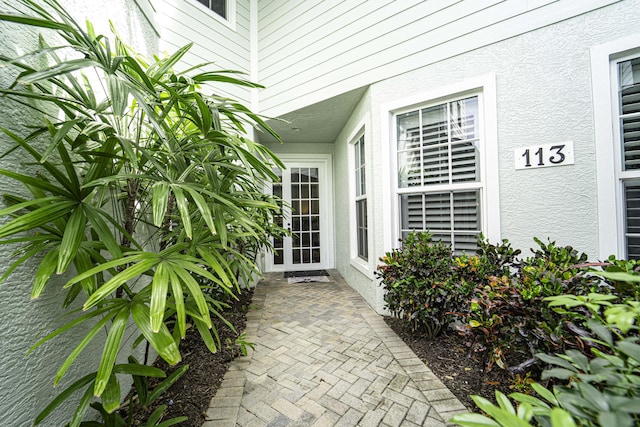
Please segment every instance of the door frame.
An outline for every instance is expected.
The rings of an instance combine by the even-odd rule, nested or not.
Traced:
[[[326,239],[326,243],[321,243],[321,264],[305,268],[304,264],[299,265],[299,270],[320,269],[330,269],[335,268],[334,244],[335,239],[333,209],[333,166],[331,154],[276,154],[289,170],[291,164],[302,163],[306,166],[312,167],[316,166],[324,169],[324,180],[320,182],[320,200],[321,242]],[[264,258],[265,272],[283,272],[287,270],[286,265],[275,265],[273,262],[273,252],[267,251]],[[271,186],[266,190],[271,192]]]

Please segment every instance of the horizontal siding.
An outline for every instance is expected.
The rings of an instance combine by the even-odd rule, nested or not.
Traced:
[[[189,52],[182,60],[182,69],[204,63],[213,63],[206,68],[212,70],[227,69],[241,71],[249,75],[251,62],[250,43],[249,0],[236,0],[235,25],[228,25],[215,17],[213,13],[203,7],[195,0],[162,0],[157,8],[157,18],[161,28],[161,50],[171,53],[190,43],[194,43]],[[238,88],[228,85],[221,84],[216,86],[216,93],[238,99],[248,104],[251,98],[251,91],[245,88]]]
[[[270,115],[279,115],[359,87],[527,32],[620,0],[500,0],[378,1],[357,0],[317,2],[309,1],[283,3],[272,1],[259,1],[259,81],[268,88],[260,94],[261,112]]]

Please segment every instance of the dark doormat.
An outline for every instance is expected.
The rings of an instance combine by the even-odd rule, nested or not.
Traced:
[[[313,270],[311,271],[292,271],[284,272],[284,278],[299,277],[325,276],[329,276],[328,272],[325,270]]]

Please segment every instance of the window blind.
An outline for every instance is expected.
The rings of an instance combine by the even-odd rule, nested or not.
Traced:
[[[399,191],[400,229],[403,236],[414,230],[427,230],[437,238],[451,244],[455,252],[465,250],[474,251],[476,244],[476,237],[480,232],[480,207],[479,136],[478,97],[471,97],[402,114],[397,116],[398,188],[412,191]],[[478,183],[477,188],[463,190],[458,187],[464,185],[468,188],[470,183]]]

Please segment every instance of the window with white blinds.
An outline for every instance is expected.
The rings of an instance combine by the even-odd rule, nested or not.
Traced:
[[[354,164],[356,195],[355,193],[356,229],[356,240],[357,256],[365,261],[368,260],[368,229],[367,206],[366,183],[365,152],[365,145],[364,134],[354,143],[354,150],[355,166]]]
[[[620,163],[621,167],[620,177],[623,190],[624,202],[623,208],[625,224],[624,236],[625,240],[626,255],[627,259],[640,259],[640,57],[617,62],[618,78],[618,113],[621,155]]]
[[[435,238],[450,244],[456,253],[476,250],[476,237],[481,231],[481,202],[483,185],[480,172],[480,124],[478,95],[430,106],[396,115],[397,138],[398,192],[401,236],[405,237],[410,231],[429,231]]]

